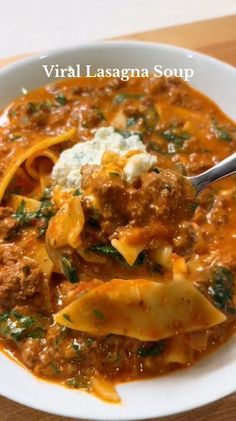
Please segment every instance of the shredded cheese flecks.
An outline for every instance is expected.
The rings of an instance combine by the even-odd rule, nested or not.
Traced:
[[[147,152],[145,147],[138,134],[132,134],[127,138],[123,137],[120,133],[117,133],[113,127],[105,127],[97,130],[93,140],[77,144],[71,148],[64,151],[55,165],[52,172],[52,180],[63,189],[75,189],[81,187],[81,167],[86,164],[95,165],[99,165],[101,164],[104,153],[110,151],[115,153],[120,157],[125,157],[128,152],[135,151],[138,153],[127,159],[127,162],[124,168],[124,177],[127,182],[131,183],[144,172],[149,171],[152,166],[156,164],[157,158]]]

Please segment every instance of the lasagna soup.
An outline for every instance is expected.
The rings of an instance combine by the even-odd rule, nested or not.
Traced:
[[[186,177],[203,172],[235,151],[236,127],[214,103],[178,78],[131,78],[126,82],[114,78],[66,79],[26,94],[12,102],[0,115],[0,338],[2,350],[39,377],[52,380],[71,388],[83,389],[111,402],[120,400],[115,388],[116,383],[158,376],[180,368],[187,368],[231,338],[235,331],[236,313],[235,277],[236,271],[236,181],[234,175],[209,187],[198,197]]]

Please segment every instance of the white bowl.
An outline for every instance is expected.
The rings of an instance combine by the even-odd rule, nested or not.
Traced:
[[[33,376],[26,370],[0,353],[0,393],[9,398],[26,405],[45,411],[61,415],[82,418],[100,420],[134,420],[165,416],[192,409],[219,399],[235,391],[236,387],[236,337],[216,352],[188,369],[178,371],[159,378],[122,384],[117,387],[122,400],[120,405],[107,404],[89,394],[80,391],[68,389],[58,385],[40,380]],[[191,51],[171,46],[165,45],[135,42],[109,42],[105,43],[97,43],[61,50],[55,51],[32,57],[12,65],[0,71],[0,107],[4,106],[16,97],[22,94],[22,89],[30,90],[53,81],[53,78],[48,79],[42,69],[41,65],[58,63],[60,67],[78,64],[91,64],[96,67],[114,68],[145,67],[152,69],[156,63],[169,68],[192,68],[195,73],[191,80],[191,84],[213,99],[232,119],[236,118],[236,69],[228,65],[207,56]]]

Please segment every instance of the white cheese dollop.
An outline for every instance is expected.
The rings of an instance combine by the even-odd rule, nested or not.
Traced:
[[[136,179],[140,177],[142,173],[148,172],[156,163],[157,162],[157,158],[153,155],[150,154],[146,152],[146,153],[135,154],[129,158],[123,170],[125,178],[128,183],[133,183]]]
[[[93,139],[82,143],[79,143],[61,153],[59,159],[52,169],[52,180],[63,189],[69,189],[80,188],[81,184],[81,167],[86,164],[91,164],[100,165],[101,163],[104,152],[109,151],[116,152],[119,156],[123,156],[132,150],[138,150],[140,153],[129,158],[124,168],[124,176],[127,181],[131,183],[143,172],[148,171],[157,161],[156,157],[148,153],[138,134],[134,134],[126,138],[115,131],[113,127],[104,127],[97,130]]]

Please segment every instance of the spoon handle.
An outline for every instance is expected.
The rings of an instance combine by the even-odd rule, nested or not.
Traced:
[[[189,180],[195,188],[197,193],[198,194],[210,184],[216,181],[234,173],[236,173],[236,153],[234,153],[213,167],[199,175],[188,177]]]

